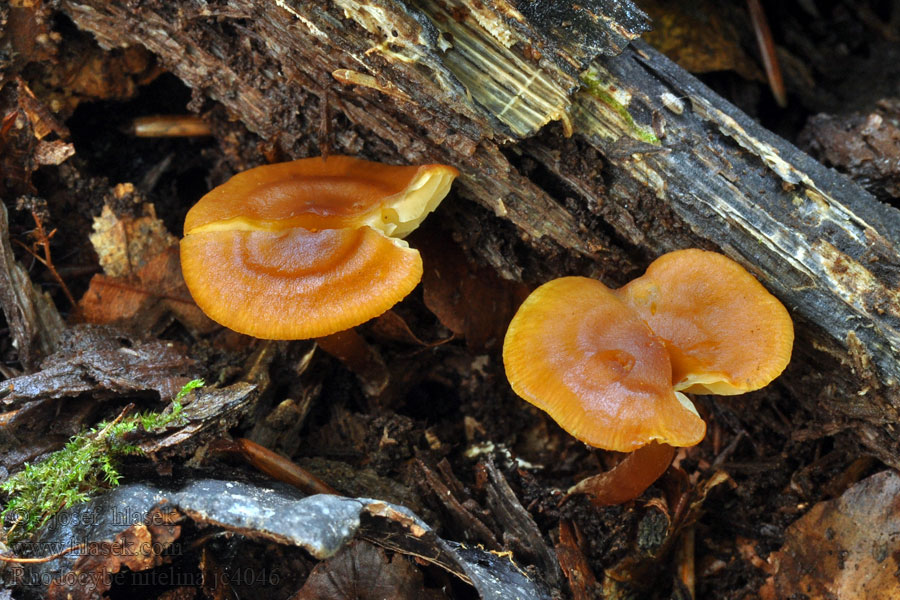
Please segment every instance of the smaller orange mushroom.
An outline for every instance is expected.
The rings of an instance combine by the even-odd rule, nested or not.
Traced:
[[[353,327],[383,313],[409,293],[422,277],[421,255],[400,239],[415,229],[446,195],[458,171],[445,165],[391,166],[343,156],[332,156],[261,166],[238,174],[203,197],[187,214],[181,246],[182,269],[188,288],[200,308],[215,321],[238,332],[265,339],[300,339],[324,336]]]
[[[503,357],[507,375],[514,391],[526,400],[550,414],[566,431],[589,445],[619,452],[631,452],[654,441],[680,446],[694,445],[704,438],[706,426],[687,399],[679,398],[672,386],[670,360],[664,344],[627,304],[601,282],[586,277],[563,277],[541,285],[524,302],[510,323],[504,342]]]
[[[543,284],[526,299],[511,322],[504,344],[503,359],[514,392],[543,410],[572,435],[590,445],[631,454],[610,471],[580,482],[569,493],[587,493],[597,505],[617,504],[638,496],[664,472],[674,455],[674,447],[699,444],[705,434],[705,424],[683,391],[733,394],[760,388],[779,375],[789,361],[794,329],[785,308],[737,263],[719,254],[694,249],[668,253],[653,263],[644,275],[615,292],[592,278],[566,277]]]

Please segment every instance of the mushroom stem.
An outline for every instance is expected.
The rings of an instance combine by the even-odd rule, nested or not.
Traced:
[[[675,448],[667,444],[652,442],[629,454],[613,468],[603,473],[583,479],[569,490],[566,498],[576,494],[587,494],[594,506],[609,506],[623,503],[638,497],[664,473],[674,457]]]

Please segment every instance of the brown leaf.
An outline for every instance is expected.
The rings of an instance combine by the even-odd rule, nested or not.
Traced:
[[[69,136],[69,132],[65,125],[57,118],[47,105],[36,97],[24,80],[17,78],[18,88],[18,101],[19,107],[31,122],[34,136],[40,141],[52,132],[59,136],[64,138]]]
[[[91,543],[88,548],[80,553],[71,570],[67,574],[52,581],[48,587],[46,597],[53,599],[63,599],[70,600],[100,598],[112,585],[113,581],[111,576],[125,569],[136,572],[162,565],[172,559],[164,553],[181,537],[181,514],[164,506],[152,511],[143,522],[136,522],[122,531],[107,539]],[[122,506],[112,508],[109,515],[103,513],[102,518],[110,520],[124,520],[121,515],[125,514],[134,519],[139,511],[122,513]],[[102,515],[92,515],[96,520]]]
[[[111,277],[120,277],[129,275],[137,271],[153,257],[177,243],[177,239],[168,232],[161,220],[157,218],[154,205],[147,203],[142,205],[143,215],[138,217],[117,215],[109,204],[104,205],[100,216],[94,218],[93,229],[90,240],[96,251],[105,274]],[[124,183],[113,187],[113,193],[118,201],[133,196],[132,202],[140,199],[131,183]]]
[[[415,334],[405,320],[398,313],[393,310],[389,310],[378,317],[369,322],[366,326],[368,330],[375,336],[381,340],[398,342],[415,346],[420,346],[424,348],[429,348],[441,345],[453,339],[454,336],[432,342],[424,341]]]
[[[325,352],[339,360],[358,377],[364,392],[371,398],[380,396],[386,389],[390,381],[390,374],[381,356],[375,348],[369,345],[355,329],[353,328],[315,339],[318,345]]]
[[[34,154],[35,161],[40,165],[59,165],[70,157],[75,154],[74,144],[64,142],[60,140],[52,141],[39,141],[35,147]]]
[[[779,598],[802,597],[812,599],[849,598],[871,600],[888,600],[900,597],[900,581],[897,574],[900,567],[900,548],[897,541],[900,537],[900,474],[893,470],[887,470],[870,477],[855,485],[837,499],[817,504],[806,514],[787,529],[785,546],[768,558],[777,572],[759,592],[762,598]]]
[[[428,597],[424,585],[421,571],[400,555],[395,554],[389,559],[384,550],[365,541],[355,541],[330,559],[315,567],[303,588],[291,600],[310,600],[324,598],[335,600],[382,600],[386,598],[415,600]]]
[[[131,277],[111,277],[97,274],[93,277],[88,290],[79,302],[79,316],[82,321],[97,324],[115,324],[127,327],[133,331],[150,331],[167,313],[171,313],[188,328],[199,333],[208,333],[220,327],[203,313],[194,302],[183,280],[177,247],[169,247],[150,260]]]
[[[881,100],[875,109],[866,113],[859,112],[843,115],[818,114],[810,118],[799,137],[799,145],[822,162],[845,173],[884,200],[900,197],[900,98]]]
[[[168,232],[161,220],[157,218],[153,204],[146,203],[141,206],[143,214],[138,217],[116,215],[109,205],[104,205],[102,214],[94,219],[94,232],[90,237],[106,275],[96,275],[79,303],[79,318],[86,322],[98,324],[116,324],[140,332],[152,331],[154,325],[161,321],[166,314],[171,313],[187,327],[197,333],[207,333],[219,328],[195,304],[184,282],[181,270],[177,239]],[[140,197],[132,185],[127,183],[114,186],[113,195],[118,202],[140,202]]]
[[[422,281],[424,301],[427,306],[449,330],[465,338],[470,349],[479,350],[498,347],[502,344],[506,329],[515,311],[528,294],[528,288],[524,284],[511,282],[501,278],[491,269],[470,263],[460,247],[444,232],[433,229],[416,238],[415,245],[422,251],[425,268]]]
[[[53,40],[57,35],[54,31],[37,39],[48,40],[42,45],[38,43],[37,51],[57,53],[52,60],[31,59],[29,80],[41,82],[40,99],[59,115],[69,116],[82,101],[110,100],[124,100],[134,97],[142,86],[150,82],[164,71],[147,49],[137,44],[111,52],[103,49],[91,39],[85,36],[76,37],[68,35],[58,51]],[[52,17],[47,22],[52,26]]]

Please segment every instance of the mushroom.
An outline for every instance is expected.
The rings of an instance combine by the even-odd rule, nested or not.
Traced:
[[[200,308],[215,321],[238,332],[266,339],[300,339],[324,336],[353,327],[383,313],[409,293],[422,277],[421,255],[401,239],[416,228],[443,199],[459,171],[445,165],[391,166],[344,156],[330,156],[262,166],[239,173],[201,198],[187,214],[181,248],[182,271],[188,288]]]
[[[785,307],[738,263],[719,253],[695,249],[685,249],[666,254],[655,260],[643,275],[617,290],[618,295],[635,310],[665,344],[671,358],[673,369],[672,379],[676,390],[693,393],[724,395],[740,394],[762,388],[778,376],[790,361],[793,343],[793,325]]]
[[[681,392],[740,393],[764,386],[788,365],[794,329],[785,308],[739,265],[718,253],[685,249],[662,256],[649,267],[646,274],[614,292],[597,280],[581,277],[563,277],[540,286],[524,302],[511,322],[504,342],[503,360],[513,391],[547,413],[574,437],[592,446],[631,454],[610,471],[579,482],[569,493],[588,493],[596,505],[617,504],[637,497],[667,469],[676,447],[696,445],[704,438],[706,426],[689,399]]]

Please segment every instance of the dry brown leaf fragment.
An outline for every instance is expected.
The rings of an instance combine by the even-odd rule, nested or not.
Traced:
[[[78,303],[79,317],[84,322],[99,324],[118,324],[137,331],[149,331],[169,312],[191,330],[200,333],[207,333],[216,329],[217,325],[204,315],[193,301],[185,285],[181,270],[176,238],[170,234],[161,220],[157,217],[153,204],[145,203],[140,206],[141,216],[120,215],[108,204],[104,205],[101,215],[94,219],[94,233],[89,236],[105,273],[93,276],[88,290]],[[140,203],[142,197],[129,182],[113,187],[111,201]]]
[[[897,576],[900,566],[898,543],[900,536],[900,474],[893,470],[887,470],[870,477],[853,486],[837,499],[817,504],[787,529],[785,545],[768,558],[775,572],[759,592],[763,599],[802,597],[812,600],[838,598],[874,600],[892,600],[900,597],[900,581]]]
[[[431,228],[414,238],[417,246],[423,254],[425,268],[422,281],[424,302],[446,328],[456,335],[464,337],[469,348],[478,351],[498,346],[515,311],[528,294],[527,286],[501,279],[496,272],[486,267],[472,264],[466,257],[461,248],[445,232]]]
[[[31,124],[34,137],[41,140],[52,132],[63,138],[69,137],[69,130],[62,121],[57,118],[46,104],[36,97],[26,82],[22,78],[17,78],[18,88],[18,102],[19,108],[27,117]]]
[[[380,600],[385,598],[414,600],[445,597],[437,590],[425,590],[422,572],[403,556],[394,553],[389,559],[385,551],[365,541],[355,541],[333,557],[315,567],[301,590],[291,600],[309,600],[323,598],[354,600]]]
[[[92,278],[89,288],[78,303],[79,317],[84,322],[98,324],[119,324],[133,330],[148,331],[169,312],[188,328],[198,333],[208,333],[220,327],[202,313],[190,297],[182,277],[177,247],[171,246],[152,258],[131,277],[114,277],[98,274]]]
[[[319,347],[324,351],[340,361],[358,377],[364,392],[371,398],[380,396],[387,388],[390,382],[390,374],[380,353],[372,346],[357,332],[355,328],[352,328],[315,339]]]
[[[875,109],[867,113],[860,112],[842,115],[819,114],[811,117],[799,135],[799,146],[825,164],[847,174],[883,200],[900,197],[900,98],[880,100]]]
[[[46,105],[57,114],[66,119],[82,101],[111,100],[126,100],[134,97],[142,85],[146,85],[164,72],[151,53],[142,46],[134,45],[111,52],[103,50],[89,36],[83,37],[68,36],[55,59],[30,66],[39,73],[30,79],[40,82],[39,96]]]
[[[366,329],[377,341],[397,342],[403,344],[425,348],[430,348],[444,344],[455,339],[455,335],[432,341],[427,341],[422,339],[412,331],[412,329],[403,316],[391,309],[366,324]]]
[[[138,510],[126,504],[132,512],[122,513],[119,506],[118,520],[123,522],[122,515],[135,520],[129,527],[100,541],[90,543],[88,548],[76,553],[77,558],[69,571],[53,579],[46,589],[46,597],[53,599],[79,600],[101,597],[113,586],[115,574],[125,571],[138,572],[168,563],[172,558],[165,554],[181,536],[181,514],[164,506],[156,508],[142,521],[137,520]],[[98,519],[101,514],[86,515]],[[117,517],[107,517],[107,520],[114,521]]]
[[[96,251],[105,274],[111,277],[119,277],[131,274],[165,249],[176,244],[178,240],[168,232],[161,220],[157,218],[154,205],[149,203],[142,206],[143,215],[139,217],[118,216],[107,203],[103,208],[100,216],[94,218],[93,232],[90,236],[90,240]],[[129,183],[116,185],[113,192],[118,199],[134,192],[134,186]]]
[[[33,156],[36,162],[40,165],[48,165],[57,166],[75,154],[75,149],[73,144],[64,142],[60,140],[52,141],[40,141],[35,147]]]

